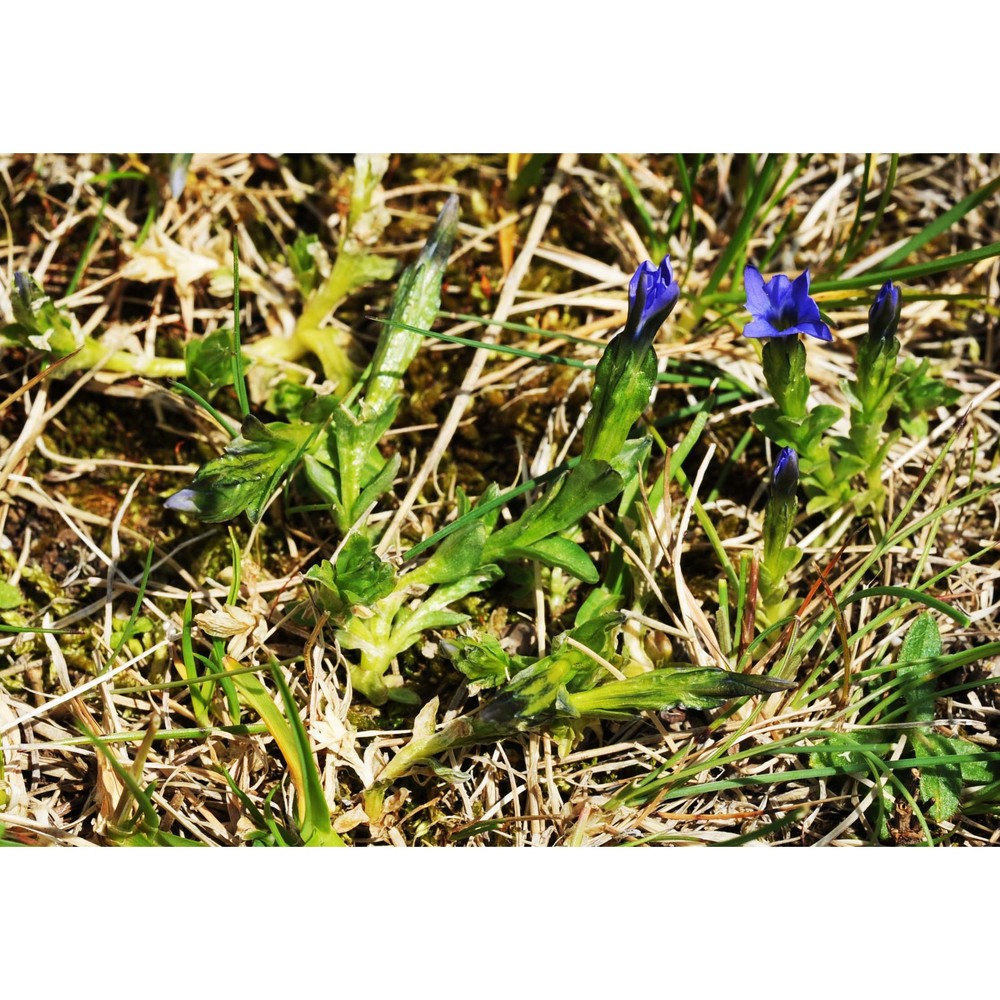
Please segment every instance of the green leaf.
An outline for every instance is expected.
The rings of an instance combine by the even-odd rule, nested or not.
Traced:
[[[303,460],[303,468],[307,479],[310,485],[321,498],[332,507],[338,524],[348,523],[349,519],[343,510],[341,499],[339,478],[335,470],[322,462],[314,454],[306,454]]]
[[[316,397],[315,390],[291,381],[283,380],[273,387],[269,394],[265,405],[268,411],[292,420],[307,419],[303,414],[306,408]]]
[[[616,611],[612,611],[599,616],[591,618],[553,640],[553,651],[560,649],[568,637],[606,659],[616,659],[615,646],[615,638],[618,629],[624,620],[624,616]]]
[[[224,386],[232,385],[234,381],[232,361],[233,357],[233,328],[226,327],[212,332],[204,337],[191,340],[185,347],[186,380],[188,385],[203,397],[209,400]]]
[[[442,642],[442,648],[452,660],[456,668],[473,683],[484,689],[494,688],[505,682],[525,665],[505,652],[496,638],[487,633],[470,636],[460,637]]]
[[[230,520],[245,510],[253,523],[258,522],[268,501],[282,478],[307,447],[315,431],[310,424],[286,424],[277,422],[265,425],[250,414],[243,421],[240,434],[225,449],[223,455],[206,463],[198,472],[188,489],[168,500],[167,505],[174,509],[196,513],[201,520],[212,523]]]
[[[679,705],[694,708],[710,708],[734,697],[772,693],[792,687],[794,682],[706,667],[677,666],[658,669],[621,680],[611,681],[591,690],[562,696],[577,715],[598,715],[637,712],[643,710],[659,711]]]
[[[381,467],[365,484],[348,515],[351,524],[357,522],[368,508],[389,491],[401,465],[401,458],[400,454],[394,454],[388,461],[381,459],[381,455],[375,450],[373,456],[377,462],[381,462]]]
[[[543,721],[553,709],[558,695],[577,668],[581,655],[573,649],[560,654],[553,654],[538,661],[518,673],[480,712],[480,721],[494,725],[510,726],[514,730],[530,727]]]
[[[0,611],[12,610],[19,607],[23,603],[24,599],[18,587],[0,579]]]
[[[652,444],[652,437],[648,435],[642,437],[626,439],[617,455],[607,461],[611,466],[622,478],[624,482],[628,483],[636,478],[640,465],[644,462],[650,451]],[[709,414],[705,414],[706,421]]]
[[[835,497],[820,495],[809,500],[806,505],[806,510],[807,514],[812,514],[817,513],[835,506],[839,503],[839,499]]]
[[[930,766],[925,765],[920,768],[919,790],[921,799],[932,802],[929,812],[936,823],[947,822],[957,813],[964,785],[961,756],[979,752],[979,748],[966,741],[950,738],[934,731],[917,730],[912,733],[911,739],[915,752],[918,756],[940,758],[941,763]]]
[[[60,356],[70,353],[78,348],[83,342],[73,316],[57,309],[51,299],[29,274],[17,271],[11,296],[15,324],[5,328],[4,332],[16,338],[26,347],[52,352]]]
[[[405,271],[394,296],[390,322],[381,332],[370,366],[365,388],[365,412],[376,415],[385,410],[398,393],[400,382],[419,349],[423,337],[407,327],[427,329],[433,324],[440,306],[442,280],[457,229],[459,210],[457,195],[448,199],[437,220],[417,261]]]
[[[904,428],[918,421],[926,427],[927,421],[921,417],[943,406],[951,406],[961,398],[961,393],[945,383],[941,376],[931,373],[929,359],[918,362],[913,358],[906,358],[900,367],[901,380],[893,398],[893,406],[897,413]]]
[[[354,534],[349,538],[340,552],[335,563],[325,560],[309,569],[305,578],[320,585],[317,596],[325,610],[337,615],[343,615],[352,605],[370,607],[394,590],[394,575],[392,567],[377,556],[368,540],[360,534]]]
[[[444,540],[433,555],[425,563],[404,577],[408,582],[426,586],[449,584],[475,573],[483,564],[483,552],[488,530],[482,521],[470,523]]]
[[[779,579],[792,570],[802,558],[802,550],[797,546],[787,546],[783,549],[779,558]]]
[[[492,535],[487,541],[483,557],[490,562],[511,557],[509,550],[530,548],[542,539],[574,527],[589,513],[611,500],[621,492],[624,484],[621,476],[606,462],[598,460],[584,460],[556,483],[554,487],[528,509],[521,518]]]
[[[909,708],[908,719],[912,722],[931,722],[934,714],[935,680],[933,669],[933,661],[942,654],[943,648],[939,630],[933,615],[928,612],[922,612],[910,627],[900,649],[897,659],[897,676],[903,681],[902,690]]]
[[[581,625],[610,613],[617,612],[622,604],[624,596],[624,577],[617,574],[609,584],[607,577],[601,585],[592,589],[577,612],[574,624]]]
[[[839,407],[829,404],[822,404],[810,411],[803,426],[803,433],[806,440],[812,442],[818,440],[822,433],[830,427],[843,416],[843,412]]]
[[[310,295],[318,285],[321,279],[317,259],[321,253],[325,253],[317,236],[300,233],[288,253],[288,261],[301,293],[305,296]]]
[[[529,546],[512,546],[507,550],[510,556],[534,559],[547,566],[559,568],[572,574],[584,582],[591,584],[597,583],[600,577],[597,569],[590,557],[577,543],[561,536],[556,535],[541,539]]]

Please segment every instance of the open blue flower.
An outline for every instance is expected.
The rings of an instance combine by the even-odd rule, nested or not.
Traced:
[[[643,351],[650,346],[658,330],[679,299],[679,286],[674,279],[668,254],[656,268],[651,261],[643,261],[629,282],[629,309],[624,331],[625,336],[637,351]]]
[[[793,281],[780,274],[775,276],[765,284],[762,275],[754,266],[748,264],[744,273],[744,283],[747,296],[746,307],[754,318],[743,330],[744,336],[756,338],[797,336],[800,332],[829,343],[833,339],[829,329],[821,320],[819,308],[809,294],[810,275],[808,269]]]

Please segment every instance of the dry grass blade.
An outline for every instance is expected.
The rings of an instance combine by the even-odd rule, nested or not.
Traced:
[[[140,156],[0,155],[7,276],[29,272],[96,350],[83,370],[6,331],[0,351],[0,841],[31,843],[293,843],[316,820],[319,840],[372,844],[719,844],[1000,843],[1000,381],[996,369],[1000,263],[986,251],[1000,240],[997,155],[621,156],[399,156],[387,161],[366,246],[374,256],[409,264],[448,194],[458,194],[462,213],[434,329],[480,346],[426,338],[406,374],[397,417],[374,451],[401,459],[394,479],[344,534],[295,470],[257,523],[203,524],[161,506],[228,442],[199,404],[120,358],[163,359],[177,375],[201,345],[233,324],[233,236],[238,244],[240,323],[251,412],[264,422],[297,420],[308,397],[337,393],[312,355],[290,361],[260,347],[289,340],[314,282],[334,266],[355,189],[349,157],[195,154],[180,197],[169,195],[169,160]],[[597,360],[626,315],[628,278],[651,246],[670,249],[683,296],[656,341],[660,382],[636,433],[660,435],[631,507],[603,506],[564,534],[599,570],[597,586],[541,563],[504,566],[504,579],[465,595],[429,628],[386,669],[395,700],[376,708],[350,686],[359,653],[341,641],[341,608],[321,607],[308,572],[368,530],[388,561],[444,528],[495,482],[505,490],[578,457]],[[875,287],[866,276],[904,267],[901,354],[953,391],[918,413],[893,410],[882,476],[887,508],[876,524],[845,511],[800,512],[792,533],[806,555],[788,578],[792,612],[763,640],[756,614],[763,481],[773,458],[752,422],[768,398],[758,355],[744,336],[742,267],[792,275],[809,267],[836,340],[809,350],[810,406],[843,405]],[[361,808],[362,795],[414,733],[475,715],[495,693],[457,670],[444,645],[465,629],[491,633],[515,666],[553,650],[591,596],[620,596],[627,623],[612,655],[568,643],[616,679],[664,661],[793,674],[794,692],[715,709],[673,709],[602,722],[561,719],[551,729],[450,751],[422,764],[390,790],[377,825]],[[371,355],[402,267],[393,280],[359,282],[321,328],[360,370]],[[933,663],[932,721],[908,722],[905,678],[897,677],[897,650],[923,606],[940,616],[943,655]],[[919,780],[963,771],[955,814],[938,824]],[[243,414],[224,377],[204,396],[234,430]],[[960,748],[959,765],[912,753],[915,729],[930,747]],[[428,589],[415,586],[402,597],[401,618],[414,612]],[[493,513],[514,520],[531,496],[520,495]],[[281,682],[256,678],[274,662]]]

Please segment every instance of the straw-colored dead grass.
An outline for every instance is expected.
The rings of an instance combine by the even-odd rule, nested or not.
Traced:
[[[158,382],[92,370],[69,378],[40,377],[38,357],[11,350],[2,359],[0,518],[6,577],[28,596],[35,621],[78,630],[75,636],[0,637],[0,737],[3,747],[0,820],[9,838],[29,843],[108,843],[133,805],[109,760],[80,735],[81,727],[107,737],[110,753],[153,791],[162,829],[210,844],[241,844],[251,825],[221,770],[264,812],[268,795],[291,816],[291,786],[272,741],[247,711],[238,727],[197,730],[188,688],[176,684],[180,613],[189,594],[197,614],[222,613],[229,589],[226,528],[183,526],[159,504],[225,441],[211,421]],[[337,829],[357,843],[595,845],[633,842],[719,843],[774,823],[770,843],[860,843],[872,837],[866,811],[878,790],[870,776],[781,778],[806,766],[803,755],[766,747],[795,733],[853,730],[860,713],[831,695],[798,710],[776,696],[739,736],[740,759],[720,753],[740,722],[681,712],[602,727],[563,757],[545,733],[476,748],[443,761],[467,776],[451,783],[425,769],[398,785],[378,826],[367,823],[358,795],[407,737],[411,716],[375,712],[349,693],[343,656],[322,632],[290,618],[306,567],[338,543],[321,514],[279,516],[274,507],[259,529],[235,526],[243,555],[242,640],[229,648],[244,664],[294,661],[288,677],[310,735]],[[332,246],[344,198],[345,160],[196,155],[184,198],[154,204],[152,237],[133,249],[154,190],[163,194],[163,180],[113,182],[79,287],[62,304],[113,345],[179,359],[184,341],[229,323],[233,282],[223,276],[232,232],[239,236],[247,337],[288,331],[299,306],[290,272],[276,257],[304,229]],[[565,155],[522,206],[505,204],[506,158],[399,157],[387,181],[387,254],[410,255],[447,191],[462,195],[463,221],[447,280],[445,308],[572,332],[599,345],[622,320],[627,276],[651,252],[607,162],[598,157]],[[412,393],[389,441],[404,455],[395,501],[375,516],[389,521],[381,552],[391,559],[445,523],[459,485],[471,492],[551,468],[571,449],[589,376],[527,360],[430,341],[412,371]],[[937,296],[903,307],[904,351],[934,359],[964,396],[958,407],[935,415],[927,439],[899,441],[886,471],[891,513],[900,509],[955,428],[962,432],[939,477],[917,501],[914,520],[938,508],[959,490],[998,483],[997,262],[996,257],[914,285]],[[106,187],[91,179],[111,166],[111,157],[13,156],[0,159],[5,290],[14,270],[29,270],[58,300],[82,257]],[[998,639],[997,496],[992,494],[939,520],[890,552],[873,584],[911,584],[968,559],[939,589],[970,615],[969,628],[942,621],[946,653]],[[772,209],[750,246],[764,254],[794,211],[769,271],[823,267],[851,229],[863,164],[858,156],[815,156]],[[664,597],[646,609],[657,628],[635,627],[696,657],[710,655],[716,564],[684,494],[678,492],[655,541],[665,548],[649,582]],[[939,156],[903,159],[884,222],[847,274],[875,261],[998,172],[997,158]],[[717,410],[687,472],[734,556],[756,543],[761,524],[760,437],[716,500],[706,501],[721,465],[749,424],[751,403]],[[699,174],[694,242],[684,217],[670,244],[687,296],[696,300],[740,214],[741,157],[721,154]],[[765,393],[754,353],[741,337],[741,313],[692,339],[689,309],[681,308],[657,348],[672,363],[706,362]],[[487,597],[477,613],[534,652],[570,623],[574,597],[556,620],[537,571],[534,598]],[[937,725],[995,751],[999,707],[991,685],[939,700]],[[846,578],[871,547],[846,521],[805,532],[801,595],[844,542],[832,579]],[[851,372],[851,339],[864,330],[865,308],[831,302],[837,342],[808,355],[820,402]],[[919,252],[922,260],[1000,240],[1000,207],[993,197]],[[403,669],[436,677],[445,720],[475,704],[430,642]],[[669,158],[625,156],[638,184],[660,210],[681,198]],[[595,360],[600,347],[537,339],[456,319],[444,331]],[[155,552],[140,610],[153,626],[104,670],[121,620],[132,612],[149,543]],[[382,313],[388,296],[382,288],[362,292],[337,312],[336,327],[355,329],[370,346],[376,332],[363,307]],[[955,843],[993,843],[1000,833],[995,816],[960,817],[937,832]],[[664,776],[704,765],[697,787],[672,795],[669,782],[644,798],[624,793],[667,764]],[[658,417],[703,399],[704,387],[661,387],[654,410]],[[854,652],[855,672],[881,647],[899,642],[906,621],[873,632]],[[897,843],[921,838],[920,830],[902,806],[889,824]],[[949,676],[949,687],[998,671],[995,658]],[[846,609],[850,625],[873,619],[883,605],[872,599]],[[880,194],[887,163],[879,157],[869,203]],[[146,174],[162,165],[133,158],[125,165]],[[719,790],[716,782],[741,776],[755,780]]]

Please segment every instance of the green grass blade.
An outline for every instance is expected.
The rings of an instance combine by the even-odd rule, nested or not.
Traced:
[[[191,631],[193,620],[192,599],[189,592],[182,614],[181,653],[181,666],[184,677],[189,686],[192,711],[199,726],[206,728],[210,727],[209,700],[206,694],[206,686],[202,683],[197,683],[198,673],[193,647]]]
[[[894,188],[898,168],[899,154],[892,154],[885,184],[873,217],[866,226],[858,242],[857,248],[853,250],[852,256],[865,246],[880,224]]]
[[[910,588],[895,586],[882,586],[867,589],[854,593],[839,601],[838,605],[842,608],[849,604],[869,597],[890,596],[921,603],[952,619],[962,626],[967,627],[970,623],[969,617],[959,610],[940,600]]]
[[[79,630],[61,629],[57,629],[29,626],[20,626],[5,624],[0,624],[0,632],[15,634],[43,634],[66,635],[81,634]]]
[[[945,233],[957,222],[1000,189],[1000,176],[994,178],[945,212],[910,239],[901,247],[881,263],[882,269],[891,269],[902,263],[913,253],[935,238]]]
[[[593,369],[595,365],[575,359],[567,358],[551,354],[545,354],[501,344],[492,343],[488,345],[488,351],[504,354],[581,369]],[[477,349],[485,347],[481,341],[427,330],[412,326],[399,321],[376,319],[377,323],[391,326],[443,341]],[[541,332],[536,329],[532,333],[537,334]],[[567,336],[559,339],[572,339]],[[495,325],[489,323],[483,325]]]
[[[190,398],[205,410],[231,438],[237,437],[240,430],[239,424],[216,409],[212,405],[193,389],[181,382],[174,380],[168,380],[171,387]]]
[[[649,249],[655,263],[659,262],[666,253],[666,244],[662,234],[658,233],[646,202],[631,172],[621,159],[616,154],[605,154],[606,158],[625,188],[635,207],[647,237]]]
[[[100,230],[106,208],[110,198],[110,186],[105,191],[85,245],[71,280],[66,290],[66,297],[72,295],[78,287],[87,266],[92,249]]]
[[[285,711],[283,715],[256,674],[233,674],[233,679],[242,697],[261,718],[274,738],[287,765],[296,793],[296,805],[300,835],[307,846],[346,846],[341,837],[332,830],[329,811],[307,733],[298,714],[298,710],[291,692],[278,665],[272,661],[269,669],[281,696]]]
[[[668,228],[667,239],[671,236],[682,215],[687,215],[689,248],[685,269],[685,273],[690,270],[695,243],[697,221],[694,209],[694,203],[693,180],[683,154],[675,154],[675,162],[677,166],[678,178],[684,198],[682,204],[678,206]]]
[[[780,157],[768,156],[763,167],[754,179],[747,197],[743,214],[735,232],[727,244],[713,270],[705,287],[705,294],[710,295],[715,292],[724,277],[730,274],[733,264],[737,257],[745,253],[745,248],[754,231],[759,209],[765,197],[773,185],[773,176],[780,167]]]
[[[245,418],[250,411],[246,382],[244,377],[240,330],[239,254],[238,239],[235,233],[232,242],[234,261],[233,279],[234,283],[232,365],[235,390],[241,414]]]
[[[873,154],[865,154],[863,174],[857,200],[855,215],[847,238],[843,256],[840,263],[841,269],[852,255],[855,240],[861,229],[861,220],[864,212],[871,176],[871,171],[873,160]]]
[[[146,588],[151,570],[154,551],[153,544],[148,545],[145,566],[139,584],[132,612],[121,633],[119,640],[114,646],[108,659],[104,666],[104,671],[109,670],[120,652],[134,633],[134,628],[144,601]]]
[[[125,842],[141,846],[205,846],[197,841],[164,832],[159,829],[160,819],[152,802],[151,795],[155,784],[144,788],[112,753],[106,742],[98,739],[96,735],[86,727],[82,727],[87,739],[105,759],[136,803],[139,810],[139,833],[125,837]]]

